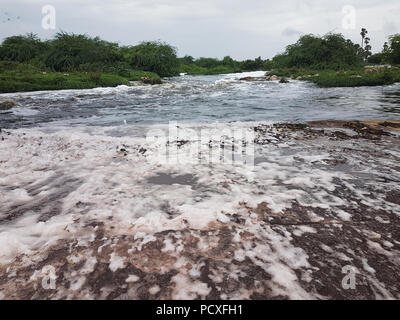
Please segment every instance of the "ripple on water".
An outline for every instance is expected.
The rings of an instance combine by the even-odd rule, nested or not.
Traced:
[[[287,84],[281,84],[276,81],[262,82],[253,82],[239,81],[238,79],[245,76],[262,76],[264,72],[207,76],[186,76],[167,79],[163,85],[147,86],[136,84],[132,86],[119,86],[115,88],[100,88],[80,90],[45,91],[39,92],[4,94],[0,96],[18,102],[18,107],[5,111],[0,111],[0,127],[5,128],[33,127],[46,125],[89,126],[113,126],[127,122],[131,124],[148,124],[167,123],[171,121],[192,122],[202,122],[217,121],[221,122],[242,121],[302,121],[332,119],[342,120],[353,119],[400,119],[400,84],[383,87],[337,88],[319,88],[309,83],[293,80]]]

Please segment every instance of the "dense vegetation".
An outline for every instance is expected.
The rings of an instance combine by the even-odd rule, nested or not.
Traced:
[[[379,70],[364,74],[363,68],[366,63],[383,64],[400,64],[400,35],[393,35],[385,45],[381,53],[371,55],[371,47],[367,35],[368,31],[363,29],[361,34],[363,46],[358,45],[338,34],[328,34],[322,37],[311,35],[302,36],[296,43],[287,47],[284,53],[277,55],[271,60],[264,60],[260,57],[253,60],[237,61],[228,56],[220,59],[202,57],[197,59],[190,56],[178,58],[176,48],[162,42],[143,42],[134,46],[123,46],[94,37],[83,35],[60,32],[51,40],[42,41],[34,34],[6,38],[0,45],[0,92],[28,91],[33,90],[76,88],[90,88],[98,86],[116,86],[145,78],[150,83],[161,83],[161,77],[175,76],[182,72],[191,75],[233,73],[245,71],[266,70],[274,70],[275,74],[295,77],[310,75],[311,70],[318,75],[304,78],[324,86],[343,86],[388,84],[398,80],[398,70],[394,68],[390,71]],[[353,72],[339,73],[345,69]]]
[[[11,92],[28,91],[45,90],[68,89],[80,89],[100,87],[111,87],[123,84],[128,84],[127,79],[115,74],[104,74],[96,72],[79,72],[67,73],[43,71],[32,65],[28,64],[9,61],[0,61],[0,92]]]
[[[96,37],[92,38],[86,35],[74,34],[59,32],[54,39],[43,41],[33,34],[6,38],[0,46],[0,92],[6,92],[74,88],[90,88],[98,86],[114,86],[146,78],[150,84],[161,83],[161,77],[169,77],[179,75],[179,73],[196,74],[216,74],[258,70],[268,70],[271,66],[271,61],[258,58],[253,60],[237,61],[228,56],[221,60],[210,58],[203,58],[195,59],[189,56],[179,59],[175,48],[163,42],[143,42],[135,46],[120,46],[116,43],[108,42]]]
[[[213,58],[203,58],[195,59],[190,56],[186,56],[179,59],[180,65],[179,69],[181,73],[186,73],[192,75],[207,75],[229,73],[236,73],[246,71],[263,71],[270,70],[272,67],[272,62],[269,60],[263,60],[259,57],[253,60],[236,61],[229,56],[225,57],[221,60]]]
[[[273,60],[276,67],[285,67],[289,68],[293,67],[304,68],[304,67],[321,70],[326,69],[345,69],[355,67],[360,67],[363,63],[362,57],[359,53],[359,46],[354,44],[350,40],[346,40],[341,34],[328,34],[322,37],[318,37],[313,35],[307,35],[303,36],[294,44],[288,46],[283,54],[275,56]]]
[[[150,42],[142,43],[136,46],[122,47],[115,43],[104,41],[97,37],[93,38],[86,35],[69,34],[61,31],[52,40],[42,41],[35,35],[31,34],[6,38],[0,46],[0,92],[6,92],[76,88],[91,88],[101,86],[116,86],[145,78],[150,79],[152,83],[161,83],[161,76],[169,76],[178,74],[177,65],[177,58],[175,49],[168,45],[157,42]]]
[[[350,40],[346,39],[340,34],[328,34],[322,37],[311,35],[302,36],[296,43],[287,47],[285,52],[274,57],[272,61],[273,73],[280,76],[310,81],[324,87],[338,87],[371,86],[392,84],[400,81],[400,69],[394,66],[400,62],[400,35],[395,35],[390,38],[390,44],[385,44],[381,53],[371,55],[371,47],[369,44],[370,39],[366,36],[367,30],[363,28],[361,32],[363,46],[354,43]],[[390,68],[388,67],[367,67],[368,62],[370,64],[391,64]]]
[[[339,71],[331,70],[317,70],[298,68],[286,68],[274,70],[273,73],[281,77],[308,81],[312,82],[322,87],[346,87],[369,86],[389,85],[400,81],[400,69],[395,67],[390,68],[380,67],[375,67],[373,68],[362,68],[350,70],[343,70]]]

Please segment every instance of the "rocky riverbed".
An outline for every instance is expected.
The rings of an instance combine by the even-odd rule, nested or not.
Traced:
[[[305,125],[285,123],[235,123],[222,125],[216,131],[227,134],[233,128],[255,133],[254,158],[252,164],[203,161],[207,150],[222,144],[214,135],[207,141],[198,141],[193,134],[179,140],[157,141],[118,134],[120,129],[68,128],[54,132],[38,129],[1,130],[0,138],[0,298],[7,299],[400,299],[400,150],[399,121],[380,120],[365,122],[340,121],[318,121]],[[164,163],[160,151],[166,143],[185,160],[183,165]],[[211,125],[199,125],[191,130],[210,129]]]

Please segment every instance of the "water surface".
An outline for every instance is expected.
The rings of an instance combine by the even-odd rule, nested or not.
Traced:
[[[287,84],[281,84],[277,82],[252,82],[238,81],[240,77],[251,75],[260,76],[264,72],[252,72],[254,73],[205,76],[186,76],[171,78],[161,85],[152,86],[137,84],[133,86],[121,86],[114,88],[100,88],[84,90],[70,90],[4,94],[0,95],[0,99],[11,99],[20,105],[12,110],[0,111],[0,128],[11,128],[47,126],[53,127],[62,126],[117,126],[123,124],[136,125],[162,124],[171,121],[197,123],[210,122],[257,121],[286,121],[339,120],[400,119],[400,84],[388,86],[351,88],[319,88],[313,84],[294,80]]]

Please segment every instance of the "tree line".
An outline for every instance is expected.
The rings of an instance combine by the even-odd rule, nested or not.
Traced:
[[[364,27],[361,32],[362,40],[361,46],[354,43],[340,34],[329,33],[321,37],[313,35],[304,35],[294,44],[288,46],[284,53],[275,56],[272,61],[273,67],[282,68],[289,68],[293,67],[320,70],[335,70],[356,69],[368,63],[380,64],[384,63],[389,64],[400,64],[400,35],[390,36],[389,41],[385,43],[382,52],[372,55],[371,51],[370,38],[366,36],[368,32]]]
[[[200,73],[215,73],[262,70],[268,67],[260,57],[253,60],[237,61],[228,56],[223,59],[203,58],[195,59],[189,56],[178,58],[176,48],[166,43],[159,41],[146,41],[134,46],[121,46],[116,43],[105,41],[97,37],[91,37],[87,35],[58,32],[52,40],[43,41],[36,35],[31,33],[26,35],[13,36],[5,39],[0,46],[0,60],[31,64],[39,69],[60,72],[95,72],[114,73],[123,76],[129,73],[132,69],[157,73],[162,77],[178,76],[181,71],[193,74]]]
[[[30,64],[39,69],[60,72],[91,72],[110,73],[125,76],[133,70],[147,71],[156,73],[162,77],[176,76],[181,72],[192,74],[214,74],[296,67],[300,68],[325,69],[335,70],[356,68],[361,66],[366,62],[400,64],[400,35],[395,35],[389,38],[381,53],[372,56],[366,29],[362,28],[362,45],[356,44],[339,34],[330,33],[324,36],[304,35],[294,44],[288,46],[284,52],[275,56],[272,60],[264,60],[260,57],[253,60],[236,61],[228,55],[222,59],[208,58],[200,58],[196,59],[191,56],[178,58],[176,48],[162,41],[144,42],[134,46],[124,46],[86,35],[61,32],[57,33],[53,39],[43,41],[33,34],[8,37],[0,44],[0,60]]]

